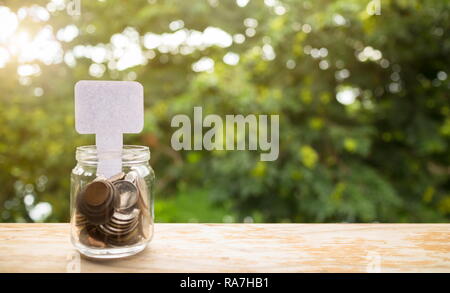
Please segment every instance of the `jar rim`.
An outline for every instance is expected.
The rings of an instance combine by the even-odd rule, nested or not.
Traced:
[[[121,154],[123,164],[131,164],[142,163],[150,160],[151,155],[150,150],[148,146],[134,145],[123,145],[123,146],[120,156]],[[85,145],[76,147],[76,160],[81,163],[88,164],[98,164],[98,155],[96,145]],[[114,152],[110,152],[111,154]]]

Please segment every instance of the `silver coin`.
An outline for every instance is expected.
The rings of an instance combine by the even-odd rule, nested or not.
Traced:
[[[120,212],[127,213],[131,212],[134,208],[138,200],[138,191],[135,185],[128,181],[124,180],[120,180],[113,183],[115,188],[117,192],[115,202],[115,209]]]
[[[129,213],[127,213],[115,212],[112,217],[111,220],[117,223],[128,223],[134,221],[139,216],[140,212],[140,210],[135,208]]]
[[[137,222],[139,222],[140,210],[138,209],[134,209],[131,213],[128,214],[124,214],[116,212],[109,222],[103,225],[108,228],[109,227],[114,228],[123,232],[124,232],[128,230],[132,227],[136,225]]]
[[[128,172],[124,179],[125,180],[130,182],[134,184],[135,184],[137,179],[139,176],[137,172],[135,171],[131,171],[129,172]]]
[[[135,222],[128,226],[122,228],[118,228],[113,226],[109,223],[108,224],[100,225],[99,228],[104,234],[112,236],[125,236],[130,233],[134,231],[138,225],[138,223],[140,222],[136,221]]]
[[[125,245],[130,245],[139,242],[140,240],[138,229],[135,229],[126,235],[112,236],[108,236],[107,239],[108,240],[108,244],[113,247],[119,247]]]
[[[123,232],[125,232],[127,231],[132,227],[138,222],[138,219],[136,219],[128,223],[123,223],[111,221],[104,225],[108,226],[106,227],[111,227],[115,229],[119,230]]]

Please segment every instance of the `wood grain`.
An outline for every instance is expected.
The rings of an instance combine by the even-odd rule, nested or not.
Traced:
[[[0,224],[0,272],[194,272],[386,272],[450,272],[450,224],[156,224],[154,237],[147,249],[137,255],[123,259],[98,261],[80,257],[72,247],[69,238],[69,224]]]

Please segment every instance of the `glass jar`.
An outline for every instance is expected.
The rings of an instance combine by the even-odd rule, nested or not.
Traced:
[[[76,152],[77,164],[71,174],[71,201],[70,205],[71,217],[71,240],[74,246],[84,255],[96,258],[113,258],[129,256],[142,251],[151,239],[153,235],[154,211],[153,205],[154,199],[153,193],[155,176],[154,172],[149,164],[150,152],[148,147],[127,145],[122,148],[122,172],[109,178],[97,174],[98,159],[96,147],[93,145],[77,147]]]

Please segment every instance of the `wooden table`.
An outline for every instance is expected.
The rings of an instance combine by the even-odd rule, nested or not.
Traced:
[[[69,238],[69,224],[0,224],[0,272],[206,272],[450,272],[450,224],[156,224],[154,237],[147,249],[137,255],[123,259],[95,261],[81,257],[72,247]]]

